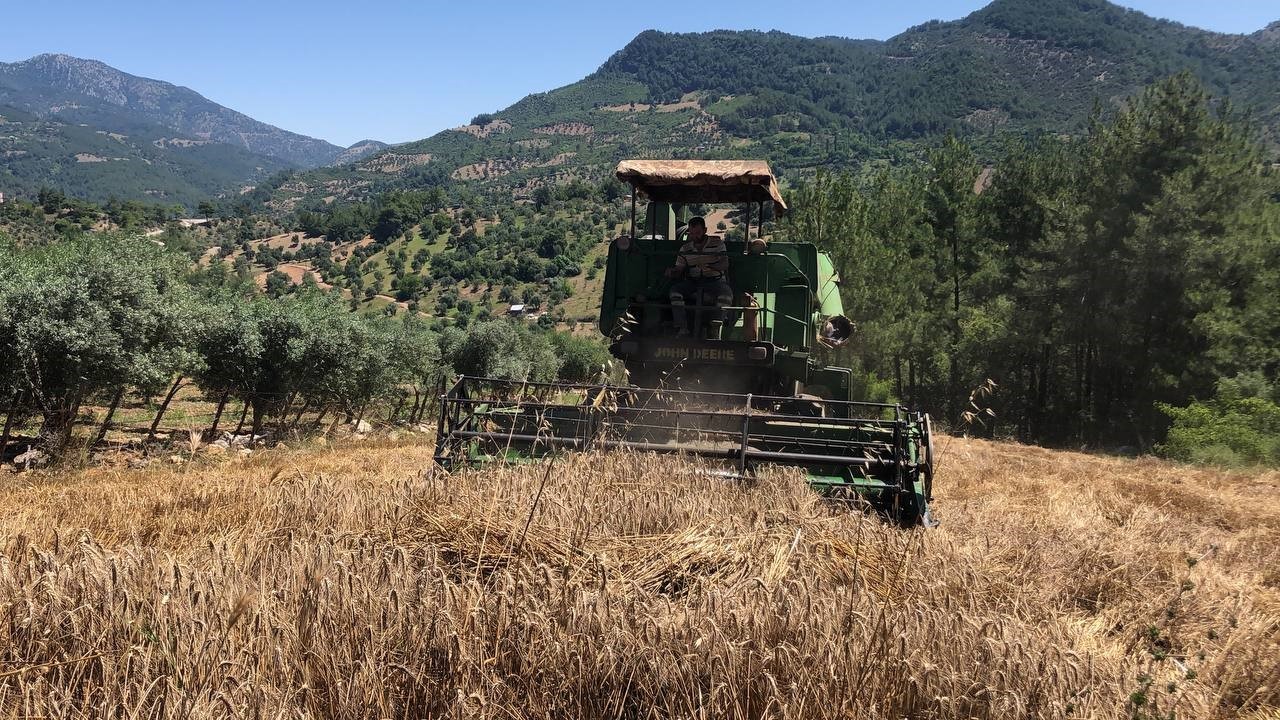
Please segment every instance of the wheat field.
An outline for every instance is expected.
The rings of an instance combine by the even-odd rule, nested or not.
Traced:
[[[1193,469],[1152,460],[1124,460],[947,437],[940,444],[936,529],[904,531],[826,503],[808,491],[796,471],[772,470],[750,485],[718,478],[679,458],[624,454],[573,456],[533,465],[445,474],[430,469],[430,447],[402,440],[288,450],[141,470],[96,469],[0,477],[0,718],[1277,718],[1280,696],[1280,474]]]

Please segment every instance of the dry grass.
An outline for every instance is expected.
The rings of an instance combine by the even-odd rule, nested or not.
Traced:
[[[130,472],[100,468],[59,476],[8,476],[0,490],[0,717],[609,717],[1110,718],[1114,717],[1273,718],[1280,701],[1280,496],[1277,474],[1234,474],[972,441],[946,440],[943,449],[937,531],[902,531],[823,505],[792,472],[772,473],[748,488],[702,474],[680,459],[622,455],[573,457],[554,464],[446,475],[429,471],[429,447],[381,442],[339,449],[261,453],[247,460]]]

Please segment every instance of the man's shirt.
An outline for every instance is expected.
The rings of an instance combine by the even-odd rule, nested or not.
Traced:
[[[694,279],[713,279],[723,277],[727,271],[729,260],[726,247],[721,237],[712,235],[706,235],[702,249],[695,248],[693,241],[689,241],[680,246],[676,260],[676,266],[686,277]]]

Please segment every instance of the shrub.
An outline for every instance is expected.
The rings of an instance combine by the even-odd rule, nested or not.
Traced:
[[[582,382],[596,381],[606,369],[610,359],[607,349],[598,341],[565,333],[552,333],[550,339],[561,361],[559,379]]]
[[[1256,373],[1219,381],[1215,397],[1208,401],[1196,401],[1182,408],[1161,404],[1160,408],[1173,422],[1165,442],[1156,449],[1167,457],[1185,461],[1226,466],[1261,464],[1273,466],[1280,465],[1280,406],[1277,401],[1280,390]]]
[[[466,331],[453,327],[440,334],[441,356],[457,373],[467,375],[542,382],[554,380],[558,375],[561,363],[550,341],[543,335],[533,332],[521,323],[505,319],[474,322]]]

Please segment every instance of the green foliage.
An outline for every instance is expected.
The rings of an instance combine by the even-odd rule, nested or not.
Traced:
[[[79,405],[95,392],[125,384],[153,391],[163,387],[175,372],[190,370],[199,361],[186,344],[192,333],[193,304],[187,286],[180,281],[180,266],[152,243],[116,237],[85,236],[55,244],[0,251],[0,374],[27,397],[26,404],[44,418],[44,433],[55,446],[69,429]]]
[[[1163,455],[1179,460],[1228,466],[1256,465],[1280,466],[1280,386],[1267,381],[1260,373],[1249,373],[1230,379],[1219,380],[1213,399],[1204,402],[1196,401],[1182,408],[1160,403],[1159,408],[1173,422],[1166,439],[1157,449]]]
[[[561,362],[545,334],[535,332],[522,323],[505,319],[474,322],[465,332],[457,328],[446,329],[441,335],[442,358],[459,374],[506,379],[545,382],[556,379]]]
[[[442,380],[453,374],[452,369],[445,365],[442,358],[440,340],[423,322],[410,314],[400,324],[392,323],[384,327],[390,345],[385,359],[391,362],[395,382],[432,388]]]
[[[572,335],[568,333],[552,333],[550,339],[554,348],[562,363],[559,372],[559,379],[578,382],[598,382],[608,375],[608,371],[612,364],[609,352],[600,340]]]
[[[197,324],[199,331],[193,338],[192,347],[202,360],[194,374],[196,381],[205,391],[215,395],[229,393],[245,398],[254,390],[265,350],[259,322],[260,309],[238,294],[210,295],[197,311]]]
[[[420,297],[424,283],[422,278],[417,275],[408,275],[398,281],[396,287],[396,299],[403,302],[408,301],[415,300]]]
[[[950,137],[917,166],[837,178],[821,175],[795,192],[797,213],[784,233],[789,239],[812,239],[831,250],[843,277],[845,307],[860,329],[855,359],[870,372],[892,381],[895,395],[959,423],[967,411],[968,391],[990,377],[1003,387],[995,407],[1004,429],[1026,440],[1149,448],[1168,426],[1160,405],[1179,407],[1211,393],[1217,379],[1254,371],[1274,380],[1280,368],[1275,342],[1280,336],[1280,195],[1261,149],[1229,107],[1212,103],[1206,91],[1185,73],[1156,85],[1113,114],[1096,116],[1087,137],[1074,141],[1050,137],[1009,143],[991,171],[984,171],[961,141]]]
[[[265,286],[265,290],[270,297],[280,297],[291,292],[294,286],[289,276],[283,272],[278,270],[273,270],[267,277]]]

